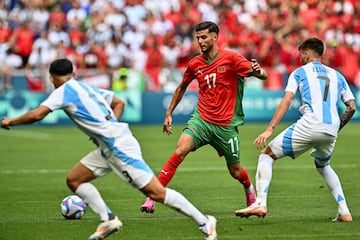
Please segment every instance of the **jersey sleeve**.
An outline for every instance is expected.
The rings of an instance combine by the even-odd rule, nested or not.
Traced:
[[[355,99],[355,98],[346,80],[342,74],[338,72],[337,73],[338,77],[341,81],[340,92],[342,101],[345,102],[349,101],[350,100]]]
[[[104,98],[106,102],[107,102],[110,106],[114,95],[114,94],[115,93],[109,90],[103,89],[99,89],[94,87],[94,89],[95,91],[100,93]]]
[[[252,67],[252,63],[243,56],[239,54],[235,53],[234,55],[233,53],[233,58],[234,68],[236,72],[236,74],[242,77],[246,77],[247,76],[253,71]]]
[[[61,109],[63,106],[63,98],[64,94],[63,93],[64,87],[62,87],[55,89],[48,97],[48,98],[39,105],[42,105],[47,107],[53,111],[59,109]]]
[[[289,91],[295,94],[298,89],[299,85],[300,75],[299,77],[298,71],[293,71],[288,78],[288,80],[287,84],[285,88],[285,92]]]
[[[192,60],[188,65],[184,73],[183,78],[183,82],[187,83],[185,84],[190,84],[191,81],[197,77],[195,76],[193,67],[194,65]]]

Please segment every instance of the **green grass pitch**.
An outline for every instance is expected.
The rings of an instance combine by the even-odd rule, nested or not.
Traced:
[[[360,122],[351,122],[340,133],[331,164],[342,180],[343,188],[353,216],[353,223],[342,223],[330,222],[336,214],[336,205],[322,179],[314,167],[313,161],[308,152],[295,160],[284,158],[275,163],[268,201],[268,215],[264,218],[251,217],[242,219],[235,217],[234,210],[245,207],[245,198],[241,185],[231,178],[226,168],[224,159],[218,157],[216,151],[207,146],[189,155],[179,168],[169,187],[173,188],[182,193],[204,213],[214,215],[218,220],[217,232],[219,240],[234,239],[352,239],[360,239],[360,173],[359,148]],[[79,159],[95,147],[76,127],[55,127],[14,127],[10,131],[0,130],[0,239],[25,240],[47,240],[86,239],[93,233],[99,222],[98,216],[89,209],[82,220],[66,220],[60,215],[59,204],[63,198],[71,193],[65,182],[66,174]],[[123,230],[112,235],[108,239],[145,240],[188,240],[203,239],[196,224],[192,220],[165,206],[157,204],[156,212],[152,215],[141,213],[138,207],[143,203],[144,197],[142,193],[132,188],[112,173],[108,176],[94,181],[109,206],[120,218],[124,225]],[[130,127],[142,146],[144,158],[157,174],[160,169],[174,149],[183,125],[174,126],[174,135],[170,136],[163,134],[161,125],[152,126],[134,125]],[[248,170],[253,181],[256,169],[258,152],[252,145],[253,139],[266,128],[266,124],[247,124],[240,127],[241,162]],[[287,125],[283,124],[277,128],[278,132]]]

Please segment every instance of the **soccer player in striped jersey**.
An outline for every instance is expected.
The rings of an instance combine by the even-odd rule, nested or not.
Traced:
[[[265,217],[267,213],[267,198],[272,175],[272,166],[275,160],[288,156],[294,159],[303,153],[312,148],[311,155],[314,159],[316,169],[325,181],[338,207],[337,215],[334,221],[349,222],[353,220],[346,202],[340,181],[338,176],[330,165],[330,161],[334,148],[338,133],[348,122],[352,117],[355,112],[356,108],[354,97],[344,76],[336,70],[321,63],[321,58],[325,49],[324,43],[317,38],[309,38],[302,43],[299,47],[300,59],[303,65],[291,73],[289,77],[284,96],[266,130],[255,139],[253,144],[259,149],[264,149],[268,138],[272,135],[275,128],[287,111],[296,92],[299,91],[302,102],[302,106],[299,109],[301,116],[298,120],[275,137],[261,153],[259,156],[256,177],[257,202],[244,209],[238,210],[234,213],[241,217],[247,217],[254,215]],[[338,108],[342,100],[345,104],[346,108],[343,113],[339,117]]]
[[[7,129],[11,126],[39,121],[55,110],[62,109],[69,117],[98,147],[80,160],[67,175],[67,183],[70,189],[81,197],[100,218],[101,222],[94,233],[90,236],[89,240],[103,239],[114,232],[121,229],[123,223],[113,214],[104,201],[96,187],[89,181],[104,176],[113,171],[124,180],[147,196],[177,210],[190,217],[197,223],[206,240],[217,240],[216,225],[216,218],[204,215],[181,194],[174,190],[164,187],[158,180],[150,168],[143,159],[139,143],[132,134],[128,124],[118,121],[121,117],[124,109],[125,103],[114,95],[111,91],[103,90],[87,85],[76,80],[76,75],[73,71],[73,64],[67,59],[58,59],[50,64],[50,79],[55,89],[39,107],[15,118],[3,117],[1,127]]]
[[[244,89],[244,78],[250,76],[254,76],[264,80],[268,76],[256,60],[250,61],[243,56],[235,52],[218,48],[217,43],[219,35],[219,28],[214,22],[203,22],[195,26],[195,36],[201,50],[201,54],[191,59],[186,69],[182,80],[176,89],[166,113],[163,125],[163,133],[172,134],[172,113],[182,98],[189,84],[194,80],[198,81],[199,91],[198,104],[181,135],[179,139],[175,150],[164,165],[159,173],[158,178],[165,187],[175,174],[177,168],[189,153],[205,145],[211,145],[218,153],[220,157],[225,156],[227,167],[232,177],[244,186],[245,191],[247,206],[251,205],[256,199],[254,188],[246,169],[240,165],[240,156],[238,127],[244,123],[244,115],[242,105],[242,101]],[[147,197],[145,203],[140,207],[140,211],[153,213],[155,209],[154,201]]]

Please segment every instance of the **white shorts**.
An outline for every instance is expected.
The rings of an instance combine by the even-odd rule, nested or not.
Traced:
[[[283,157],[288,156],[294,159],[303,153],[307,151],[312,148],[311,154],[315,159],[318,164],[323,166],[327,165],[330,160],[331,156],[333,152],[336,141],[336,137],[329,134],[323,132],[319,132],[304,125],[300,122],[298,122],[293,124],[287,128],[275,137],[269,144],[272,151],[278,159]]]
[[[134,186],[135,188],[140,189],[144,188],[148,184],[149,184],[154,174],[150,167],[145,162],[142,157],[140,146],[136,139],[131,135],[126,135],[115,140],[115,147],[111,152],[109,149],[103,150],[97,149],[91,152],[79,161],[93,172],[96,177],[101,177],[113,171],[125,181]]]

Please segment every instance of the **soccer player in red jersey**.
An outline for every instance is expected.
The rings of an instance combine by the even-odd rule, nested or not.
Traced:
[[[199,87],[199,97],[197,107],[189,120],[178,141],[175,151],[164,165],[158,177],[161,183],[165,186],[169,183],[175,173],[177,168],[182,162],[189,152],[194,151],[202,146],[209,144],[219,153],[219,156],[224,156],[226,160],[228,169],[232,177],[239,181],[244,186],[247,202],[247,206],[251,205],[256,200],[254,188],[247,172],[240,164],[240,158],[238,126],[244,124],[244,115],[242,107],[242,102],[244,87],[244,77],[250,76],[254,76],[261,79],[267,79],[267,74],[255,60],[250,61],[241,55],[232,51],[221,49],[217,46],[217,42],[219,34],[219,28],[214,22],[202,22],[195,27],[195,36],[202,53],[190,60],[184,74],[183,79],[176,89],[171,102],[166,113],[163,125],[163,131],[169,135],[172,134],[172,113],[182,98],[187,88],[192,80],[197,80]],[[154,201],[148,197],[145,202],[140,208],[141,211],[146,212],[153,213],[155,209]]]

